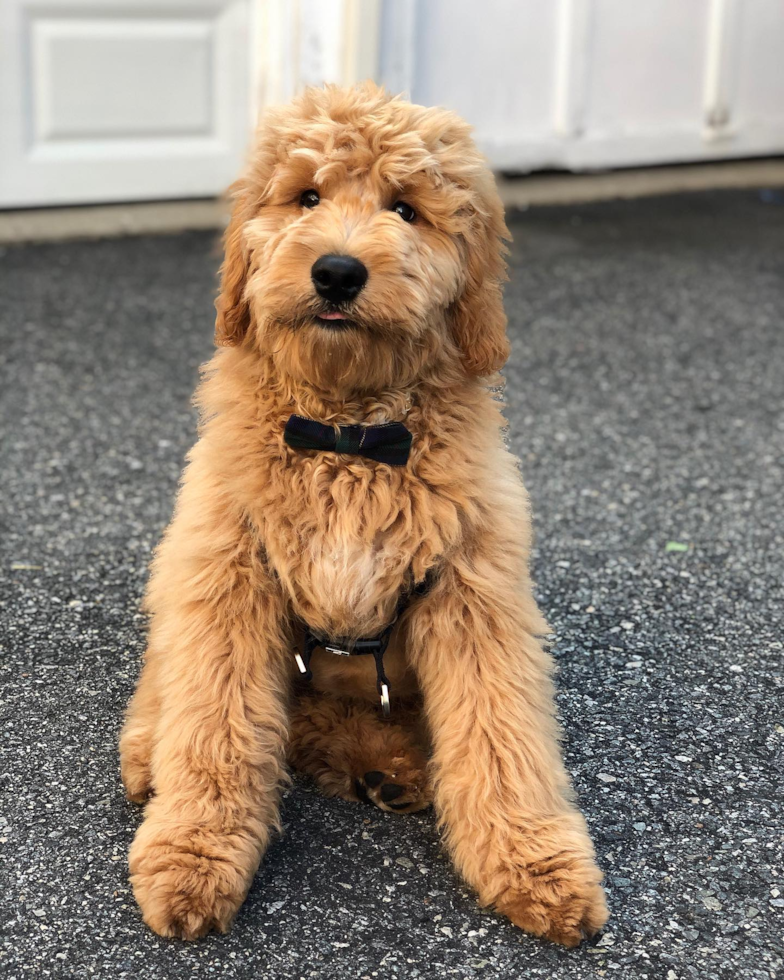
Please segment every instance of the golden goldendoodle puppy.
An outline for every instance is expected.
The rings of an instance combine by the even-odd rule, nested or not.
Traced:
[[[503,416],[486,382],[508,357],[502,296],[504,219],[494,183],[463,122],[450,112],[416,106],[367,86],[312,90],[265,117],[247,173],[236,183],[218,306],[215,353],[198,388],[201,434],[189,457],[174,517],[155,558],[146,601],[151,618],[148,652],[121,739],[122,774],[130,799],[151,801],[130,852],[131,881],[146,922],[159,934],[192,938],[231,925],[276,826],[287,761],[313,777],[326,793],[396,811],[416,810],[432,802],[454,863],[482,902],[530,932],[571,946],[603,926],[607,913],[594,851],[560,757],[545,622],[536,606],[527,567],[531,531],[527,498],[514,459],[503,446]]]

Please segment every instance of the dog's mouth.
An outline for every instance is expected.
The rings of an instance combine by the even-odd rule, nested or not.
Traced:
[[[321,327],[330,330],[343,330],[356,325],[353,321],[348,317],[346,313],[338,309],[329,309],[320,311],[315,314],[316,323]]]
[[[382,318],[370,318],[359,310],[352,307],[347,308],[334,304],[311,303],[290,311],[282,312],[271,321],[286,329],[296,331],[315,327],[322,331],[333,334],[357,332],[370,335],[390,337],[402,328],[400,322]]]

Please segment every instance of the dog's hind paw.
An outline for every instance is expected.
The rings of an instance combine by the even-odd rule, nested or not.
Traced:
[[[412,769],[409,760],[404,758],[391,759],[390,771],[372,770],[366,772],[355,780],[355,790],[358,798],[362,801],[376,806],[388,812],[408,813],[420,810],[429,806],[432,801],[424,772],[419,769]]]

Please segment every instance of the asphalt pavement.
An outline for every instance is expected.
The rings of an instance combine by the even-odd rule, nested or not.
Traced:
[[[539,599],[558,636],[558,702],[566,734],[566,756],[606,874],[612,917],[602,936],[570,952],[524,935],[490,911],[480,911],[445,859],[430,813],[400,817],[321,797],[300,779],[284,799],[284,834],[272,844],[231,933],[188,944],[159,939],[144,926],[127,884],[126,852],[141,815],[124,797],[118,775],[117,736],[144,646],[144,619],[138,610],[150,555],[170,515],[177,479],[196,428],[190,398],[200,364],[210,355],[217,251],[214,235],[205,233],[0,248],[0,700],[0,975],[6,980],[29,978],[366,978],[407,977],[699,980],[769,980],[784,970],[783,606],[784,580],[784,198],[779,192],[718,193],[534,210],[513,215],[514,246],[507,302],[514,351],[506,373],[510,438],[531,493],[538,535],[534,561]]]

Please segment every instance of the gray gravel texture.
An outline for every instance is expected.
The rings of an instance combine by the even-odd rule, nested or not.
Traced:
[[[782,760],[782,657],[784,394],[784,199],[774,191],[701,195],[533,211],[513,216],[512,281],[506,293],[514,349],[507,373],[510,435],[533,499],[538,537],[535,565],[540,600],[559,636],[559,706],[566,731],[567,758],[605,870],[613,918],[599,940],[569,952],[523,935],[491,912],[481,912],[444,859],[430,814],[400,817],[322,798],[300,780],[284,800],[284,835],[272,845],[231,934],[190,944],[160,940],[144,927],[127,885],[126,851],[141,815],[121,794],[116,743],[122,713],[138,672],[145,628],[138,608],[151,552],[168,519],[184,454],[195,436],[190,401],[199,363],[210,354],[217,248],[210,234],[6,248],[0,254],[3,508],[0,577],[2,668],[2,977],[7,978],[354,977],[711,978],[781,977],[784,910]]]

